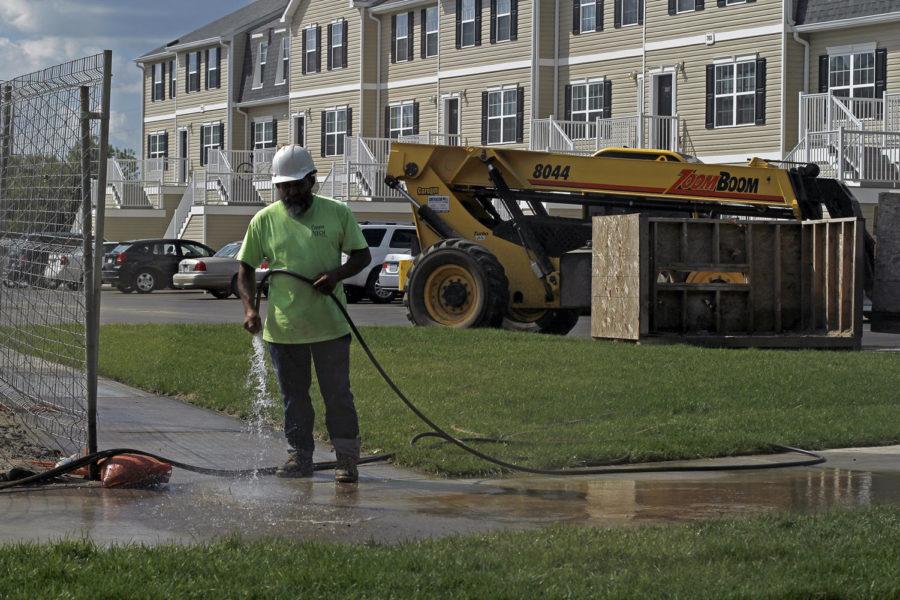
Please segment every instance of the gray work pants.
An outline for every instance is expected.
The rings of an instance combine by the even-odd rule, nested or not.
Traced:
[[[349,368],[350,334],[341,338],[310,344],[285,344],[269,343],[268,347],[284,403],[285,417],[285,437],[294,451],[311,454],[314,449],[313,431],[315,414],[310,397],[311,373],[310,362],[314,363],[318,382],[325,406],[325,423],[336,453],[349,455],[358,459],[360,448],[358,418],[350,385]]]

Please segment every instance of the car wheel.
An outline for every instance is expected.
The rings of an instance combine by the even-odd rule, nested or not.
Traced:
[[[141,270],[135,275],[134,282],[134,287],[139,294],[145,294],[153,292],[157,287],[158,276],[154,271],[148,270]]]
[[[374,269],[370,274],[365,288],[366,296],[373,302],[379,304],[383,304],[391,302],[394,298],[394,293],[392,290],[388,290],[381,288],[377,285],[380,271],[380,267],[379,269]]]
[[[135,291],[133,286],[118,285],[120,286],[116,286],[116,289],[122,293],[129,294]]]
[[[232,293],[230,289],[218,290],[207,290],[214,298],[219,299],[225,299],[229,297]]]

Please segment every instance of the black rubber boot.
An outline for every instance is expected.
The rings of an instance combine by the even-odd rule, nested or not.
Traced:
[[[338,483],[356,483],[358,480],[358,475],[357,460],[354,456],[346,454],[337,454],[337,465],[335,471],[335,481]]]

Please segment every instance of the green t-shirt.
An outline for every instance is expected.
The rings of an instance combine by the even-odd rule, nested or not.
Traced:
[[[340,267],[343,261],[340,254],[367,248],[367,243],[350,209],[340,202],[317,195],[310,208],[299,218],[292,217],[282,202],[275,202],[257,213],[250,223],[237,259],[255,268],[267,257],[270,269],[285,269],[313,279],[323,273]],[[342,337],[350,332],[349,326],[331,298],[317,291],[308,284],[285,275],[274,275],[269,280],[268,311],[263,333],[265,341],[286,344],[304,344],[325,341]],[[343,288],[340,284],[335,291],[336,296],[345,304]]]

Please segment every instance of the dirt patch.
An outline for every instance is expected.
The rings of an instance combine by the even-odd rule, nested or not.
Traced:
[[[34,467],[33,461],[57,461],[61,455],[58,451],[45,448],[35,442],[24,427],[6,410],[0,407],[0,472],[4,472],[15,466],[30,468]]]

